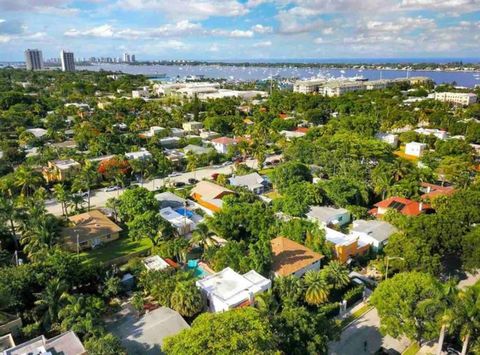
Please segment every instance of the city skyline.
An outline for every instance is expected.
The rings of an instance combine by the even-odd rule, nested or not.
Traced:
[[[123,53],[136,53],[137,60],[174,59],[249,59],[336,58],[468,57],[480,58],[480,50],[477,44],[480,39],[480,1],[462,0],[366,0],[361,2],[350,0],[327,1],[315,0],[197,0],[115,0],[47,0],[43,1],[23,0],[19,1],[1,0],[0,5],[0,61],[21,61],[25,48],[41,48],[45,58],[56,57],[61,49],[67,48],[75,53],[76,57],[117,57]]]

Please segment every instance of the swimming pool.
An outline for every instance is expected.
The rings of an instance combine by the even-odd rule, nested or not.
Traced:
[[[194,217],[193,216],[193,212],[184,208],[178,208],[174,211],[183,216],[187,215],[185,216],[188,218]]]
[[[186,270],[193,270],[194,272],[194,276],[199,278],[203,278],[210,275],[210,273],[202,268],[202,267],[198,265],[198,260],[188,260],[186,268],[188,269]]]

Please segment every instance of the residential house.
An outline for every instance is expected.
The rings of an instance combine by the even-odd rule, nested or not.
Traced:
[[[253,270],[242,275],[228,267],[219,272],[196,281],[196,285],[207,299],[207,307],[210,312],[221,312],[240,307],[250,306],[254,304],[254,298],[256,294],[266,291],[271,288],[271,280],[264,277]]]
[[[148,271],[153,271],[162,270],[167,268],[171,266],[163,259],[159,256],[158,255],[154,255],[143,259],[142,261]]]
[[[333,229],[326,227],[325,230],[325,237],[327,241],[333,244],[335,253],[336,259],[343,263],[347,262],[350,259],[355,256],[365,254],[371,246],[363,241],[358,237],[351,235],[347,235],[343,233]]]
[[[376,220],[357,220],[353,222],[352,227],[350,231],[350,236],[357,237],[362,244],[370,244],[375,251],[381,250],[387,243],[389,237],[398,231],[393,225],[384,221]]]
[[[312,206],[309,211],[306,215],[308,219],[319,224],[324,227],[331,225],[335,225],[342,226],[348,224],[350,221],[350,215],[349,211],[343,208],[339,208],[324,206]]]
[[[417,134],[429,136],[429,135],[433,135],[437,138],[441,140],[444,140],[448,138],[449,136],[448,132],[444,130],[434,129],[423,128],[419,128],[414,131],[417,133]]]
[[[398,135],[389,133],[378,133],[376,136],[377,139],[379,139],[395,148],[397,147],[399,142],[399,138]]]
[[[184,122],[182,125],[182,127],[185,131],[190,132],[199,132],[203,127],[203,123],[195,121],[190,121],[188,122]]]
[[[152,154],[147,150],[142,148],[141,150],[135,152],[131,152],[125,153],[125,157],[130,160],[147,160],[152,158]]]
[[[293,275],[300,277],[310,270],[319,270],[321,265],[322,255],[313,251],[306,247],[285,237],[278,237],[270,241],[273,255],[272,260],[272,272],[276,277]]]
[[[422,157],[423,153],[427,148],[427,144],[423,143],[415,142],[410,142],[405,145],[405,154],[408,155],[418,157]]]
[[[298,138],[304,137],[307,133],[308,129],[304,128],[297,128],[296,130],[288,131],[284,130],[280,131],[281,136],[282,135],[289,141],[293,139]]]
[[[201,130],[199,134],[202,139],[209,140],[219,137],[220,135],[219,133],[212,131],[205,130]]]
[[[245,175],[239,176],[234,176],[229,179],[229,184],[233,186],[245,187],[252,192],[256,194],[261,194],[268,190],[269,185],[269,181],[264,177],[263,177],[257,173],[253,173]]]
[[[421,185],[421,189],[424,193],[421,197],[422,200],[431,200],[439,196],[447,196],[452,194],[456,192],[456,189],[452,186],[443,186],[422,182]]]
[[[108,217],[98,210],[91,210],[91,211],[73,216],[68,218],[71,225],[70,227],[63,228],[62,233],[63,238],[66,248],[73,251],[82,250],[93,248],[101,244],[110,242],[119,238],[119,234],[123,229],[108,218]]]
[[[28,132],[34,135],[35,137],[35,138],[39,139],[45,136],[48,132],[46,129],[40,128],[30,128],[25,131]]]
[[[108,326],[108,330],[120,339],[128,354],[141,354],[152,355],[163,354],[162,349],[164,338],[178,334],[182,330],[190,328],[188,324],[178,312],[166,307],[160,307],[149,311],[140,318],[132,312],[128,308],[122,310],[115,315],[116,322],[112,323]]]
[[[45,179],[47,183],[56,182],[61,182],[69,180],[73,178],[81,170],[81,164],[72,159],[68,159],[66,160],[57,160],[48,162],[48,166],[44,168],[42,172]]]
[[[132,98],[140,98],[144,99],[145,98],[149,98],[149,92],[148,87],[142,87],[144,88],[133,90],[132,91]]]
[[[166,128],[158,126],[151,126],[148,131],[141,133],[140,136],[144,138],[150,138],[165,131],[166,129]]]
[[[227,154],[228,150],[229,147],[237,144],[237,140],[232,138],[226,137],[219,137],[221,138],[216,138],[211,140],[211,142],[216,151],[222,154]]]
[[[195,227],[195,222],[190,219],[191,212],[183,208],[184,214],[181,214],[170,207],[167,207],[160,210],[160,216],[169,222],[177,231],[179,235],[186,235],[191,232],[192,232]]]
[[[223,201],[222,202],[222,198],[227,195],[234,194],[234,192],[228,189],[221,186],[208,181],[200,181],[191,191],[190,196],[199,204],[205,208],[212,212],[217,212],[221,210]]]
[[[42,354],[46,355],[50,354],[81,355],[86,355],[87,352],[77,335],[72,331],[68,331],[55,337],[48,339],[43,335],[32,339],[3,351],[2,355],[35,355]]]
[[[155,197],[160,204],[160,208],[162,209],[167,207],[171,207],[173,209],[183,208],[188,204],[187,200],[182,198],[175,194],[167,191],[168,192],[159,193],[155,195]]]
[[[404,215],[409,216],[416,216],[430,211],[431,210],[430,206],[424,203],[411,200],[401,197],[391,197],[387,199],[379,202],[374,205],[375,207],[368,212],[377,217],[381,217],[388,211],[393,209]]]
[[[186,134],[185,130],[178,128],[173,127],[175,128],[170,128],[170,136],[175,137],[184,137]]]

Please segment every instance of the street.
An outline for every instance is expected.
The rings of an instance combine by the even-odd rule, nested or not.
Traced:
[[[149,181],[143,184],[144,187],[151,191],[155,191],[166,184],[178,182],[188,183],[188,179],[193,178],[199,180],[211,178],[211,175],[215,173],[222,174],[231,174],[234,170],[234,164],[232,163],[226,166],[208,167],[189,172],[181,173],[180,175],[173,177],[160,178]],[[92,190],[92,194],[90,200],[92,209],[105,206],[106,201],[110,198],[120,196],[126,189],[121,189],[116,191],[106,192],[102,189],[97,190]],[[62,206],[54,199],[46,200],[46,207],[48,212],[58,216],[62,214]],[[249,159],[244,163],[249,167],[256,168],[257,164],[256,159]],[[270,161],[281,158],[281,156],[277,155],[266,158],[266,161]]]
[[[390,349],[402,353],[411,342],[406,338],[399,340],[393,338],[389,336],[384,336],[379,332],[380,322],[377,310],[374,308],[355,321],[347,328],[342,333],[340,340],[329,344],[329,354],[336,355],[349,355],[370,354],[374,354],[380,347],[384,347],[387,351]]]

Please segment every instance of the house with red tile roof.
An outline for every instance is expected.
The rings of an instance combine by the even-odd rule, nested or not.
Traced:
[[[407,216],[417,216],[421,214],[431,210],[430,206],[424,203],[411,200],[406,198],[400,197],[391,197],[387,199],[379,202],[374,205],[375,207],[368,212],[375,217],[381,217],[390,210],[396,210],[400,213]]]
[[[456,192],[455,188],[451,186],[443,186],[422,182],[421,185],[421,189],[424,193],[421,197],[422,200],[427,200],[427,199],[431,200],[439,196],[447,196],[451,195]]]
[[[237,144],[237,140],[233,138],[225,137],[220,137],[218,138],[212,139],[211,142],[216,151],[222,154],[226,154],[228,151],[229,146],[231,146]]]

